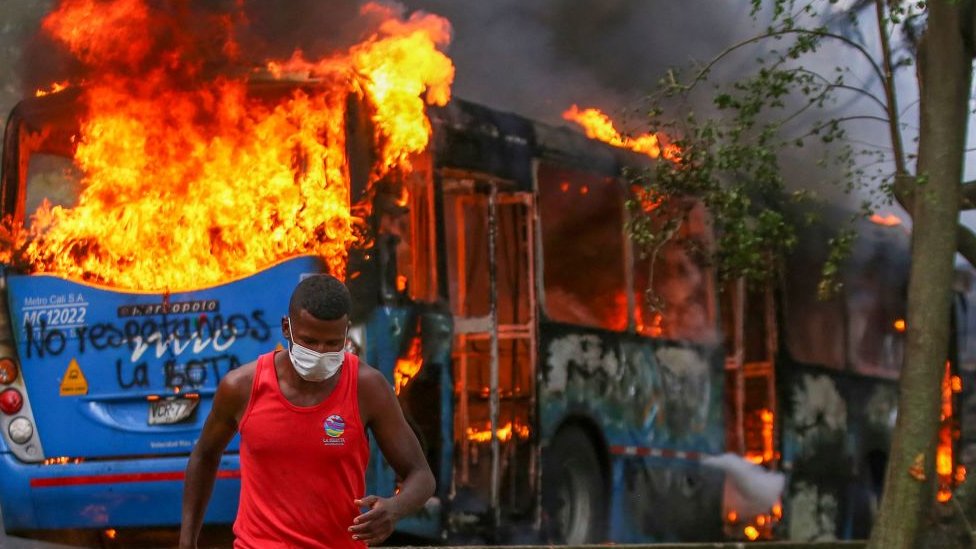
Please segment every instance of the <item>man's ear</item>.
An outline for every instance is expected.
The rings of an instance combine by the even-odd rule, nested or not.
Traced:
[[[281,321],[281,326],[282,336],[287,340],[289,340],[289,320],[287,316],[282,316]]]

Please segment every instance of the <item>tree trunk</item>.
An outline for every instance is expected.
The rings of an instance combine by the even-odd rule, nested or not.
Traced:
[[[873,549],[913,548],[923,515],[933,504],[934,457],[940,418],[941,384],[949,343],[951,293],[957,238],[957,225],[971,75],[971,63],[962,35],[965,2],[954,0],[930,0],[928,4],[928,22],[918,56],[918,76],[921,93],[921,123],[918,166],[919,180],[914,193],[911,267],[908,294],[908,325],[905,358],[900,381],[899,407],[880,511],[868,546]]]

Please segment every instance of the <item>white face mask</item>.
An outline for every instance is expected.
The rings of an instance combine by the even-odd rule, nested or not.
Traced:
[[[295,343],[291,328],[291,322],[289,318],[289,335],[291,345],[288,351],[291,362],[298,375],[304,380],[312,382],[321,382],[335,375],[343,363],[345,355],[344,350],[321,353],[312,350]]]

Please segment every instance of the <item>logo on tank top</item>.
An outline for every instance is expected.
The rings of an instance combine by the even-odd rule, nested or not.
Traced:
[[[323,439],[323,443],[327,445],[342,445],[346,442],[342,436],[345,430],[345,422],[340,415],[332,415],[327,417],[323,425],[324,431],[327,436]]]

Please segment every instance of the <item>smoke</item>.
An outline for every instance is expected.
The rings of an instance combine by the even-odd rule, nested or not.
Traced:
[[[734,509],[743,516],[752,516],[769,513],[772,506],[780,500],[785,484],[785,476],[782,472],[771,471],[752,463],[733,453],[726,453],[721,455],[705,457],[702,461],[703,465],[721,470],[726,473],[724,505],[727,509]]]
[[[23,43],[20,67],[24,96],[58,81],[77,81],[85,78],[87,72],[119,69],[138,72],[173,66],[174,52],[179,52],[179,70],[185,70],[188,65],[202,68],[201,76],[247,71],[264,66],[268,60],[286,60],[296,51],[301,50],[306,59],[317,59],[347,48],[377,30],[381,18],[376,10],[361,12],[362,2],[355,0],[291,0],[285,4],[269,0],[178,0],[167,2],[148,0],[113,0],[92,5],[92,0],[63,0],[33,3],[35,17],[57,10],[56,16],[47,15],[44,25],[35,24],[29,37],[10,37]],[[143,43],[133,44],[130,34],[136,30],[150,46],[150,52],[138,51]],[[99,16],[90,18],[83,29],[71,24],[92,10]],[[68,27],[71,33],[55,31],[56,26]],[[402,7],[388,4],[393,12],[403,12]]]
[[[676,2],[665,0],[539,0],[527,3],[517,0],[494,0],[490,2],[460,2],[449,0],[402,0],[407,7],[439,14],[450,20],[456,32],[449,52],[456,65],[455,96],[553,124],[562,124],[561,113],[573,104],[598,107],[618,118],[632,112],[669,67],[711,57],[748,32],[751,22],[743,4],[702,0]]]

